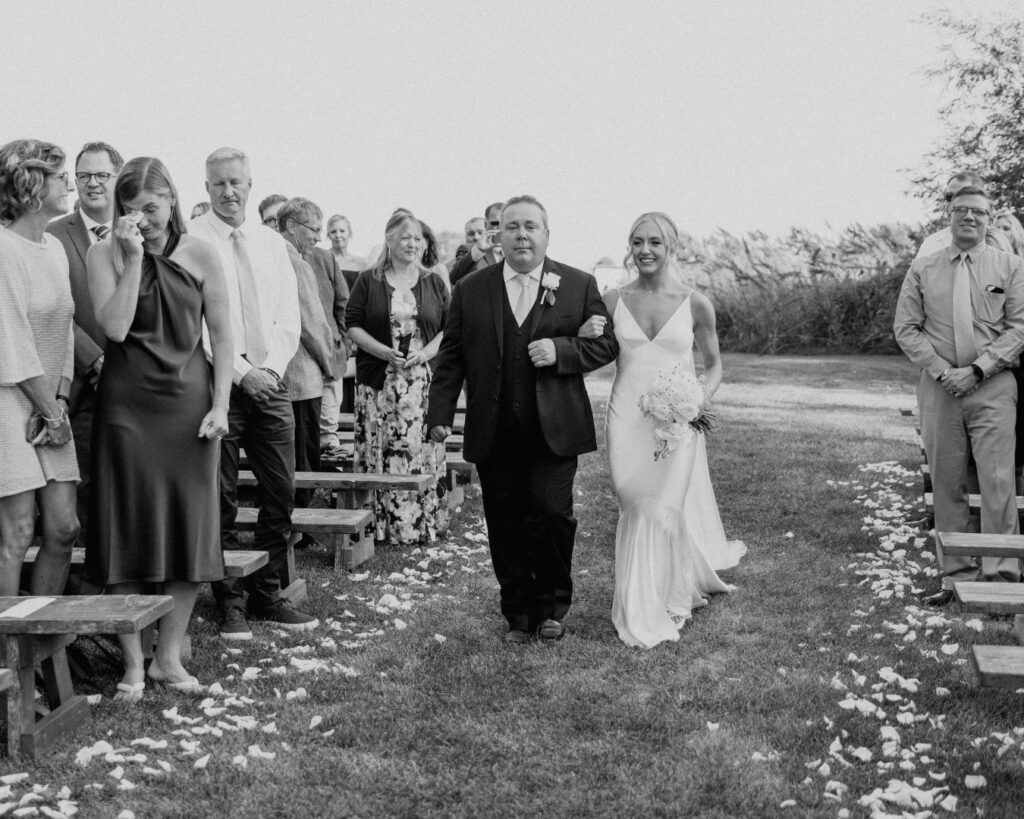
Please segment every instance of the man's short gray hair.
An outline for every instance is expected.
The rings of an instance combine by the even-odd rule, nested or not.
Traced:
[[[528,204],[536,206],[542,212],[543,225],[545,230],[549,230],[547,211],[541,202],[533,196],[524,194],[524,195],[515,196],[506,201],[501,211],[501,220],[504,221],[504,213],[512,206],[518,204]]]
[[[242,150],[230,147],[221,147],[212,152],[207,158],[205,163],[207,171],[214,165],[222,162],[238,160],[243,166],[247,174],[250,173],[250,165],[248,157]]]
[[[289,220],[296,222],[308,223],[310,219],[322,220],[322,210],[310,200],[300,197],[295,197],[286,201],[278,211],[277,216],[279,231],[284,231]]]

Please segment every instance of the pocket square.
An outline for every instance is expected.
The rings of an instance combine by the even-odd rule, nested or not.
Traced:
[[[985,289],[987,293],[999,294],[1003,294],[1005,293],[1004,289],[995,285],[987,285]]]

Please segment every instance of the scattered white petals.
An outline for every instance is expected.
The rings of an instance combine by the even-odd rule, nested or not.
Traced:
[[[708,730],[713,732],[719,730],[720,723],[715,723],[708,721],[706,724]]]
[[[986,787],[987,781],[985,777],[981,775],[965,775],[964,784],[968,789],[975,790],[981,789]]]
[[[311,718],[309,725],[309,729],[314,729],[322,723],[323,719],[321,715],[316,715]]]
[[[197,759],[193,764],[193,768],[197,770],[202,770],[206,768],[212,755],[208,753],[203,756]]]
[[[436,632],[433,639],[440,644],[447,642],[447,637]]]

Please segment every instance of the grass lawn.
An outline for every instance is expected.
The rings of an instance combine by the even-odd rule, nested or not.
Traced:
[[[60,794],[76,803],[79,816],[195,817],[234,816],[593,816],[822,817],[883,815],[1016,817],[1024,814],[1024,715],[1019,695],[977,689],[968,657],[971,642],[1011,643],[1008,622],[919,609],[911,592],[930,584],[934,563],[914,526],[923,516],[913,420],[897,410],[914,407],[914,370],[903,359],[878,357],[782,358],[726,355],[726,380],[717,403],[721,427],[708,444],[713,477],[727,533],[750,546],[743,563],[722,575],[739,589],[698,611],[677,642],[644,652],[621,645],[610,622],[616,509],[602,454],[583,457],[578,481],[577,593],[565,641],[507,648],[482,531],[479,496],[465,502],[448,543],[414,553],[381,553],[359,573],[334,575],[326,550],[299,554],[299,568],[310,583],[310,606],[327,624],[302,639],[258,626],[253,644],[229,650],[217,639],[210,597],[201,598],[192,632],[196,655],[189,665],[202,682],[221,682],[207,702],[152,690],[135,708],[103,700],[67,749],[35,765],[0,762],[0,774],[29,774],[0,793],[0,812],[39,785],[40,806],[56,810]],[[605,370],[589,380],[601,424],[611,373]],[[79,761],[75,754],[102,739],[116,750]]]

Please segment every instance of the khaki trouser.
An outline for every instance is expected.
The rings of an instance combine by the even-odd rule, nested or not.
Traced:
[[[927,373],[922,372],[917,391],[922,436],[932,478],[936,531],[960,532],[977,531],[970,518],[966,477],[969,450],[973,452],[977,467],[981,500],[980,532],[988,534],[1019,534],[1015,492],[1014,463],[1017,387],[1013,374],[1005,370],[984,381],[974,393],[963,398],[955,398]],[[937,556],[943,575],[943,588],[951,588],[954,582],[978,579],[978,566],[970,556],[945,556],[937,544]],[[981,574],[985,579],[1018,582],[1020,578],[1020,561],[1015,558],[982,558]]]

